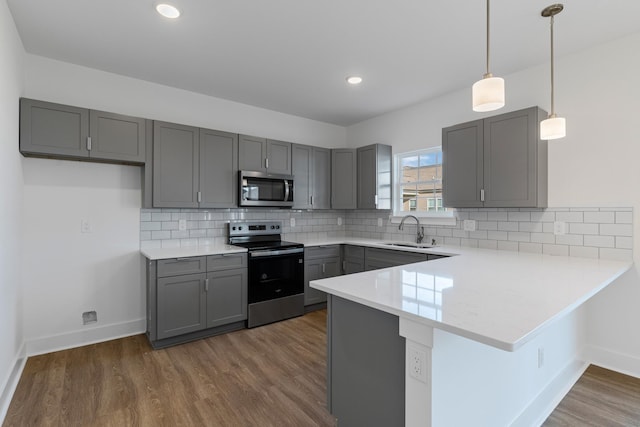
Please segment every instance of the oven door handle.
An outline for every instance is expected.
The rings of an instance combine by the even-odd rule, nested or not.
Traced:
[[[289,182],[286,178],[284,181],[285,192],[283,201],[288,201],[290,192]]]
[[[249,253],[252,258],[256,257],[260,257],[275,256],[302,253],[304,252],[304,248],[293,248],[295,249],[273,250],[268,250],[254,251]]]

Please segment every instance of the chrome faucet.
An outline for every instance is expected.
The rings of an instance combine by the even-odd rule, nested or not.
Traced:
[[[404,223],[407,218],[412,218],[416,220],[417,226],[417,230],[416,243],[418,244],[422,243],[424,236],[424,228],[425,227],[421,226],[419,219],[416,216],[412,215],[405,215],[402,219],[398,228],[399,230],[403,230]]]

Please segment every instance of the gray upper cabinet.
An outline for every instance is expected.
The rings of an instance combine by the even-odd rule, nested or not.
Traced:
[[[392,150],[389,145],[376,144],[363,147],[357,149],[357,209],[391,209],[392,165],[391,156]]]
[[[546,117],[547,113],[536,106],[525,109],[503,114],[443,129],[443,189],[444,205],[448,207],[536,207],[541,208],[547,206],[547,142],[539,140],[539,122]]]
[[[357,209],[357,153],[355,149],[331,149],[331,209]]]
[[[228,208],[236,206],[237,188],[237,135],[229,133],[155,121],[154,126],[153,151],[153,207],[206,208]]]
[[[198,208],[199,174],[199,129],[193,127],[156,121],[154,125],[153,158],[153,207]]]
[[[245,135],[240,135],[239,139],[238,160],[238,166],[239,170],[255,171],[266,172],[274,174],[280,174],[291,175],[292,171],[291,164],[291,143]]]
[[[199,207],[204,208],[232,208],[237,206],[238,183],[237,174],[238,138],[236,134],[204,129],[200,129],[199,142],[199,189],[201,196]]]
[[[146,120],[129,116],[22,98],[20,102],[20,151],[25,155],[68,159],[91,160],[105,162],[145,164],[145,148]]]
[[[331,178],[330,173],[331,167],[330,162],[331,157],[329,149],[296,144],[292,144],[291,150],[292,156],[292,171],[295,180],[294,203],[294,208],[299,209],[330,209],[330,188]]]

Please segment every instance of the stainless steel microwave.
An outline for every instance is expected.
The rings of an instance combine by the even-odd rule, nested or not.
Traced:
[[[244,207],[276,207],[285,208],[293,206],[293,196],[294,192],[293,175],[288,175],[270,174],[262,172],[250,171],[239,171],[239,206]]]

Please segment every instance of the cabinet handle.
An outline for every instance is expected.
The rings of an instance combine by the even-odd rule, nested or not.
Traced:
[[[342,269],[343,273],[346,272],[346,260],[343,260],[342,263]]]
[[[205,280],[205,292],[208,292],[209,290],[209,280],[207,277]]]
[[[200,191],[198,191],[197,194],[197,202],[200,203],[201,203],[202,199],[202,196]]]
[[[268,169],[269,167],[269,159],[267,158],[265,158],[265,168]]]
[[[90,136],[88,137],[87,138],[87,150],[90,151],[91,151],[92,147],[92,141]]]
[[[179,262],[188,261],[192,261],[193,259],[193,257],[179,257],[174,259]]]
[[[313,197],[311,194],[310,199],[310,205],[314,206],[313,205]]]
[[[480,191],[480,201],[484,202],[485,200],[485,191],[486,190],[482,189]]]
[[[325,265],[323,262],[322,267],[322,273],[324,274],[326,272]]]

